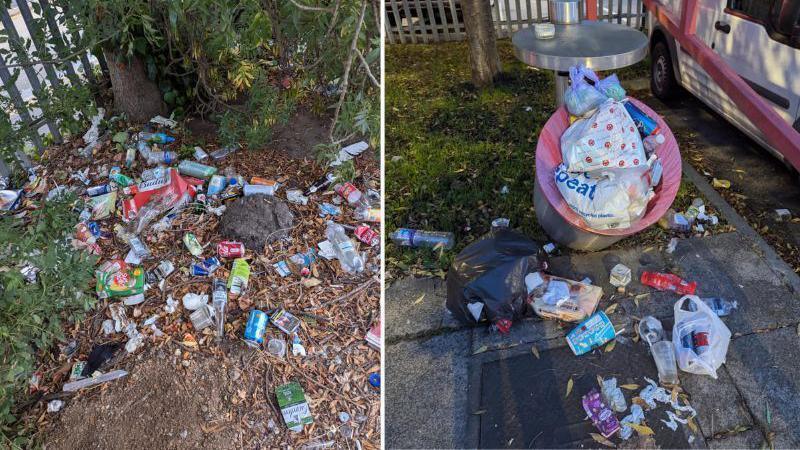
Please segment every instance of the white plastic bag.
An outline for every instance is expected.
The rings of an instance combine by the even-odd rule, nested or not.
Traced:
[[[588,227],[597,230],[629,228],[645,214],[648,203],[654,197],[648,164],[626,169],[610,169],[588,173],[570,173],[562,163],[554,172],[556,185],[570,208],[582,217]]]
[[[716,370],[725,362],[727,350],[731,339],[731,332],[718,316],[698,297],[693,295],[686,295],[676,302],[674,308],[674,317],[675,321],[672,338],[676,352],[677,362],[680,369],[687,372],[703,375],[710,375],[713,379],[717,378]]]
[[[576,121],[562,134],[560,142],[563,160],[569,172],[586,172],[601,169],[635,167],[644,164],[647,160],[639,133],[633,121],[621,103],[608,99],[592,116]]]
[[[564,100],[567,108],[570,114],[580,117],[590,112],[599,106],[606,100],[606,96],[599,91],[585,80],[585,76],[593,77],[592,79],[597,79],[596,75],[591,70],[579,65],[570,68],[570,74],[571,86],[565,91]]]

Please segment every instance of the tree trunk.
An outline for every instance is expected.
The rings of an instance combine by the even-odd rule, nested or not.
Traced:
[[[121,55],[106,47],[104,53],[107,61],[114,99],[114,108],[116,113],[126,115],[129,121],[136,123],[148,122],[154,116],[166,113],[166,106],[162,100],[161,94],[156,83],[148,78],[142,61],[137,55],[131,58]]]
[[[488,0],[462,0],[464,19],[470,52],[473,85],[480,87],[490,86],[494,78],[500,71],[500,62],[496,44],[496,36],[492,18],[491,5]]]

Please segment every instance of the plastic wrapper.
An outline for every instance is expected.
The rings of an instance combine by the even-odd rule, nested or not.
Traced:
[[[641,138],[635,124],[621,103],[609,99],[599,107],[595,113],[589,117],[575,121],[562,135],[560,141],[563,160],[569,172],[585,172],[603,169],[636,167],[645,164],[647,160]]]
[[[672,339],[676,352],[678,366],[681,370],[691,373],[710,376],[715,379],[717,378],[716,370],[725,362],[727,350],[731,339],[731,332],[718,316],[698,297],[692,295],[686,295],[674,304],[674,323]]]
[[[616,74],[612,74],[604,78],[597,81],[595,85],[596,88],[607,97],[619,101],[625,100],[626,92],[623,87],[622,87]]]
[[[595,286],[546,274],[539,274],[541,281],[532,291],[529,296],[528,301],[534,312],[541,317],[572,322],[579,322],[594,313],[603,293],[602,288]],[[553,292],[558,292],[566,290],[565,295],[552,295]]]
[[[651,173],[647,165],[626,169],[612,169],[588,173],[569,173],[565,165],[561,163],[555,172],[555,183],[569,207],[584,220],[588,227],[596,230],[615,229],[622,229],[630,227],[646,213],[648,203],[655,196],[652,184]]]
[[[588,83],[586,79],[587,75],[596,79],[596,75],[591,70],[579,65],[570,68],[570,76],[571,84],[564,94],[564,100],[567,108],[570,114],[580,117],[599,107],[602,103],[606,101],[606,96],[593,86]]]
[[[501,228],[490,233],[463,249],[454,260],[447,275],[447,307],[459,321],[469,324],[476,324],[484,317],[492,322],[516,319],[525,314],[528,307],[526,301],[528,292],[523,278],[530,272],[535,271],[546,265],[542,259],[543,253],[539,244],[518,232],[509,229]]]

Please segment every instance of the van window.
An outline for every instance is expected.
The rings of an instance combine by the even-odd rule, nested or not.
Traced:
[[[800,49],[800,0],[728,0],[726,12],[763,25],[772,39]]]

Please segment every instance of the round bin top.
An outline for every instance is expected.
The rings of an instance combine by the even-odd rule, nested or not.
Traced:
[[[583,21],[579,24],[565,25],[555,25],[555,36],[551,39],[536,39],[533,27],[527,27],[513,34],[512,40],[517,58],[531,66],[559,71],[568,71],[570,67],[580,64],[594,70],[611,70],[629,66],[641,61],[647,55],[648,39],[646,35],[635,29],[624,25],[598,21]]]
[[[556,167],[563,162],[560,143],[561,135],[569,126],[569,116],[565,106],[560,107],[545,124],[540,134],[536,149],[535,162],[536,182],[550,206],[554,209],[572,226],[584,232],[607,236],[625,236],[632,235],[654,224],[663,216],[673,203],[680,185],[682,173],[682,164],[677,142],[670,129],[661,117],[643,103],[635,99],[629,98],[632,103],[657,122],[661,132],[665,137],[665,142],[656,149],[656,154],[660,160],[663,168],[662,181],[654,188],[655,196],[649,203],[645,215],[631,227],[622,229],[595,230],[588,227],[582,218],[572,210],[563,198],[555,183],[554,174]]]

